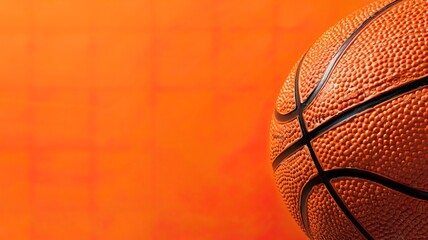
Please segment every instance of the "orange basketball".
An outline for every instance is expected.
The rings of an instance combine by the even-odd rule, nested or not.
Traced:
[[[352,239],[428,239],[428,0],[384,0],[373,3],[349,16],[327,31],[302,57],[290,73],[280,92],[270,130],[271,147],[270,152],[276,183],[291,213],[306,235],[312,239]]]

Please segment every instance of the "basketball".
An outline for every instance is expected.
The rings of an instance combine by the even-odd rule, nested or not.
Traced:
[[[270,156],[277,186],[291,214],[297,223],[310,239],[352,239],[428,239],[428,0],[384,0],[375,2],[353,13],[325,32],[294,66],[284,83],[278,97],[270,128]]]

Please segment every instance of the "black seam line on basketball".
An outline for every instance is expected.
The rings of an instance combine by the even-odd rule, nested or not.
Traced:
[[[358,221],[349,210],[337,193],[326,176],[322,167],[311,144],[312,137],[308,133],[304,117],[303,112],[318,94],[321,89],[329,78],[333,70],[341,58],[348,47],[365,27],[373,20],[396,4],[402,0],[397,0],[389,4],[388,4],[365,20],[351,35],[344,43],[335,54],[331,60],[321,79],[315,88],[310,94],[304,103],[301,102],[299,86],[299,82],[300,68],[306,55],[304,55],[299,65],[295,78],[295,98],[297,114],[299,125],[302,131],[302,138],[310,153],[312,159],[321,178],[329,193],[342,211],[351,222],[366,239],[370,240],[374,239],[369,233]],[[312,238],[308,224],[304,226],[310,238]],[[301,215],[302,220],[308,222],[307,216]]]
[[[304,122],[303,115],[302,106],[300,101],[299,84],[299,80],[301,67],[304,60],[306,56],[306,52],[301,59],[298,65],[295,76],[294,83],[294,94],[296,109],[297,116],[302,136],[301,140],[302,140],[304,145],[308,145],[310,142],[307,138],[307,131],[306,126]],[[306,232],[306,233],[310,239],[312,239],[312,235],[310,229],[308,225],[304,225]],[[307,216],[305,215],[301,215],[302,222],[308,222]],[[320,172],[318,168],[318,172],[321,176],[322,170]],[[299,203],[300,207],[301,203]]]
[[[326,176],[330,180],[340,178],[353,178],[366,180],[374,182],[379,184],[392,190],[399,192],[417,199],[428,201],[428,192],[409,187],[403,184],[397,182],[390,179],[374,173],[359,169],[349,168],[342,169],[336,169],[325,171]],[[301,213],[307,216],[307,201],[310,193],[315,186],[321,184],[322,181],[319,175],[315,175],[305,184],[302,190],[300,200],[301,203],[300,208]],[[305,229],[309,222],[303,222]]]
[[[373,14],[362,23],[345,41],[333,57],[327,67],[321,79],[313,91],[309,95],[307,99],[302,103],[304,109],[306,109],[313,100],[318,94],[329,78],[331,74],[338,62],[344,54],[346,50],[366,26],[375,19],[392,7],[403,0],[396,0],[386,5],[382,8]],[[296,109],[286,114],[282,114],[275,109],[275,117],[277,121],[283,122],[287,122],[289,121],[298,115]]]
[[[325,175],[323,170],[311,145],[312,138],[308,133],[303,115],[303,111],[313,100],[324,85],[327,80],[330,76],[332,71],[344,53],[347,48],[364,28],[370,22],[391,7],[402,0],[397,0],[385,6],[367,19],[357,28],[339,49],[329,64],[322,78],[313,91],[309,95],[307,100],[303,103],[300,102],[299,85],[299,81],[300,68],[305,57],[302,58],[295,76],[295,92],[296,112],[300,127],[302,131],[302,137],[305,146],[306,144],[311,154],[311,157],[318,171],[319,176],[330,194],[342,211],[352,223],[367,240],[372,240],[373,238],[356,219],[343,202]],[[307,216],[301,214],[302,221],[306,222],[305,228],[310,238],[312,238],[308,224]],[[278,114],[274,115],[278,117]]]
[[[275,117],[276,120],[280,122],[287,122],[293,119],[297,116],[297,110],[295,109],[290,112],[286,114],[283,114],[279,112],[275,109],[274,113]]]
[[[428,76],[426,76],[421,78],[405,84],[397,88],[387,91],[360,104],[352,107],[333,117],[316,128],[308,133],[308,135],[311,140],[317,137],[327,131],[333,128],[347,120],[362,112],[381,104],[387,101],[400,96],[411,92],[424,87],[428,85]],[[304,139],[299,139],[279,154],[273,162],[272,165],[274,171],[279,167],[284,160],[293,154],[298,150],[305,145]]]
[[[359,232],[367,239],[370,240],[374,239],[357,220],[344,203],[330,182],[323,169],[316,155],[310,142],[311,140],[307,135],[307,131],[303,138],[304,138],[312,159],[315,165],[322,182],[325,186],[327,190],[335,202],[345,215]],[[306,223],[305,227],[307,227],[307,233],[311,236],[307,215],[304,215],[301,210],[301,219]],[[302,124],[304,124],[304,119],[299,116],[299,120],[302,119]],[[304,203],[300,202],[300,206]],[[307,127],[302,127],[305,128]]]
[[[299,113],[299,122],[302,129],[303,125],[302,133],[306,133],[303,137],[302,146],[296,146],[293,148],[298,149],[306,144],[310,152],[311,156],[318,171],[318,178],[316,181],[324,184],[332,197],[343,212],[352,223],[360,232],[363,235],[370,240],[374,238],[371,236],[357,220],[352,214],[343,202],[340,197],[334,189],[330,182],[331,177],[327,175],[322,168],[310,143],[312,139],[322,133],[322,131],[315,136],[305,131],[304,119],[300,120],[301,109],[298,105]],[[395,96],[397,96],[428,84],[428,75],[418,80],[409,83],[380,95],[369,100],[362,104],[348,110],[350,114],[341,114],[338,118],[342,122],[355,115],[365,110],[363,105],[365,105],[367,109],[384,102]],[[307,217],[306,199],[301,198],[299,204],[301,218],[305,229],[311,238],[311,234]],[[328,124],[324,132],[338,124]],[[302,196],[309,193],[310,189],[308,190],[304,188],[302,192]],[[392,182],[388,182],[389,185]],[[325,123],[331,122],[329,121]],[[349,111],[354,110],[356,111]]]
[[[347,177],[358,178],[368,180],[379,184],[396,191],[412,197],[418,199],[428,201],[428,191],[424,191],[413,188],[405,185],[383,176],[367,171],[359,169],[351,168],[344,168],[342,169],[336,169],[330,170],[325,172],[329,180],[339,178]]]
[[[310,229],[309,226],[307,208],[307,201],[310,193],[315,186],[320,184],[323,183],[323,182],[321,178],[318,174],[313,177],[306,183],[302,189],[300,197],[299,205],[301,217],[303,224],[305,229]]]
[[[384,13],[392,7],[403,0],[396,0],[386,5],[379,10],[373,14],[362,23],[347,39],[344,43],[339,49],[331,60],[324,73],[321,79],[313,91],[309,95],[307,99],[306,99],[303,104],[305,110],[313,100],[318,94],[329,78],[336,65],[348,48],[367,25]]]
[[[301,66],[306,55],[306,53],[302,58],[297,69],[295,79],[295,96],[296,108],[298,115],[298,119],[300,128],[302,132],[302,138],[310,153],[312,160],[316,167],[317,171],[328,191],[336,203],[343,212],[352,223],[360,232],[364,236],[369,240],[373,239],[371,236],[356,219],[348,209],[339,196],[325,175],[321,165],[313,149],[311,144],[311,140],[308,135],[308,131],[306,125],[303,114],[303,110],[302,103],[300,102],[299,79],[300,74]],[[305,227],[307,233],[310,238],[312,238],[312,235],[308,223]],[[301,218],[303,222],[308,222],[307,215],[303,215],[301,214]],[[300,206],[303,203],[299,203]]]

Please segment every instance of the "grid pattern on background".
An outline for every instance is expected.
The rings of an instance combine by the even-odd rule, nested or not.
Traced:
[[[298,58],[325,29],[350,12],[370,1],[309,0],[301,1],[258,0],[244,2],[240,0],[217,1],[213,0],[89,0],[16,0],[0,2],[0,124],[0,184],[0,239],[80,239],[305,239],[283,205],[275,188],[267,153],[268,126],[275,97],[287,72]]]

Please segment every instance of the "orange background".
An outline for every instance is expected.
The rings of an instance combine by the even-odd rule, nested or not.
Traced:
[[[354,1],[330,0],[254,0],[250,1],[234,0],[221,1],[209,0],[14,0],[0,2],[0,183],[0,239],[38,239],[43,240],[80,239],[305,239],[289,215],[275,187],[268,157],[268,127],[275,99],[284,78],[293,64],[324,30],[352,11],[366,4],[370,0]]]

